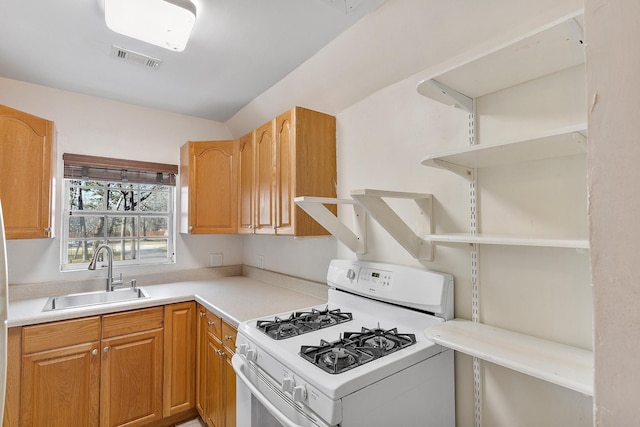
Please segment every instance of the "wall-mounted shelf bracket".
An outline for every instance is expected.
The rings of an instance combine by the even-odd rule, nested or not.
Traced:
[[[473,170],[470,168],[464,166],[438,159],[433,159],[432,164],[436,167],[448,170],[466,179],[466,180],[473,181]]]
[[[431,233],[432,227],[432,194],[412,193],[368,189],[351,191],[351,196],[361,204],[371,216],[403,247],[413,256],[420,260],[433,261],[433,244],[419,236]],[[426,226],[424,230],[414,230],[405,223],[383,199],[384,198],[413,199],[420,209],[420,213],[424,218],[420,225]]]
[[[462,109],[470,113],[474,113],[473,104],[473,99],[433,79],[427,79],[420,83],[417,88],[417,92],[422,95],[440,102],[447,105]]]
[[[342,199],[306,196],[302,196],[294,198],[294,202],[335,237],[352,251],[357,254],[362,254],[366,253],[366,213],[362,207],[355,201],[351,199]],[[344,205],[352,205],[354,210],[355,226],[355,232],[350,229],[336,216],[325,206],[329,204]]]

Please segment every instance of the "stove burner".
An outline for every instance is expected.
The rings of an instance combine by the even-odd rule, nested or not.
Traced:
[[[352,320],[352,313],[344,313],[339,309],[328,310],[328,307],[323,310],[313,309],[311,311],[297,312],[293,313],[287,318],[282,318],[276,317],[272,320],[258,320],[256,327],[269,336],[276,340],[284,339]]]
[[[302,346],[300,353],[302,357],[330,374],[335,374],[343,372],[389,354],[416,343],[415,334],[399,334],[396,328],[389,330],[385,330],[378,327],[377,329],[362,328],[362,332],[347,332],[340,340],[332,342],[321,340],[319,346]]]
[[[278,337],[285,338],[296,335],[298,334],[297,330],[295,326],[289,323],[285,323],[280,325],[275,329],[275,332]]]
[[[377,348],[381,348],[385,351],[389,351],[391,349],[395,346],[394,342],[384,337],[380,336],[376,336],[366,340],[365,342],[365,346],[370,347]]]
[[[332,348],[328,351],[322,355],[319,362],[325,366],[332,367],[337,370],[344,369],[346,366],[354,364],[357,356],[352,354],[344,348],[340,347],[338,348]]]

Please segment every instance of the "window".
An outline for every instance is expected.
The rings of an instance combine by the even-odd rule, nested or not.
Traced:
[[[65,166],[63,219],[61,253],[61,266],[63,270],[86,269],[98,245],[107,243],[113,251],[114,265],[133,265],[171,263],[175,261],[175,236],[174,199],[176,166],[65,154],[63,158]]]

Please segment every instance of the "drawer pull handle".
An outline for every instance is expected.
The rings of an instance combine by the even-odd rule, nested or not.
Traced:
[[[208,323],[208,326],[213,326],[215,323],[216,322],[210,321],[206,322]]]
[[[226,341],[229,341],[233,339],[233,336],[229,335],[227,335],[224,337]]]

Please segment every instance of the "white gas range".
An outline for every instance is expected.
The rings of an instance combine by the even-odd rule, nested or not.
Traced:
[[[329,290],[328,304],[241,323],[238,328],[237,351],[232,360],[237,376],[237,423],[238,427],[386,426],[390,425],[447,427],[455,426],[453,352],[433,343],[424,337],[424,329],[453,317],[453,279],[450,275],[404,266],[360,261],[332,260],[327,275]]]

